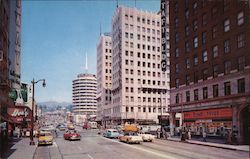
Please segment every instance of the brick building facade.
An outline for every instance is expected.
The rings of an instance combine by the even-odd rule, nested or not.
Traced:
[[[189,127],[194,135],[200,135],[202,131],[206,131],[208,135],[221,137],[227,140],[230,133],[237,135],[235,142],[244,143],[249,143],[249,132],[248,128],[250,100],[249,96],[250,90],[250,56],[249,52],[250,48],[250,34],[249,30],[250,24],[249,18],[250,14],[248,1],[234,1],[228,0],[222,1],[209,1],[205,0],[199,1],[196,0],[176,1],[170,1],[170,41],[171,83],[170,81],[171,93],[170,109],[173,119],[176,112],[183,112],[184,127]]]

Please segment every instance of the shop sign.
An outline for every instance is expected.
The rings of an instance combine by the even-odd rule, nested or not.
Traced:
[[[169,120],[169,115],[158,115],[158,119],[161,120]]]
[[[24,120],[28,122],[31,121],[32,116],[30,108],[29,108],[25,106],[19,106],[15,107],[9,107],[8,110],[8,114],[12,121],[13,120],[15,123],[19,123],[24,121]]]
[[[190,119],[206,119],[223,118],[232,118],[232,109],[230,108],[224,108],[222,109],[214,109],[204,110],[188,112],[184,112],[184,118],[185,120]]]
[[[195,123],[211,123],[212,122],[211,118],[210,120],[196,120]]]
[[[168,1],[165,0],[161,0],[161,8],[160,6],[161,12],[161,27],[162,31],[161,35],[162,41],[161,40],[162,50],[162,54],[161,67],[163,72],[165,72],[167,68],[167,59],[166,44],[167,39],[166,38],[166,4],[167,6],[166,2]]]

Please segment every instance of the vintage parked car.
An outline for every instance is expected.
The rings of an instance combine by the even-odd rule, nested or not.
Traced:
[[[120,134],[119,133],[116,129],[107,129],[103,134],[104,137],[111,138],[118,138]]]
[[[141,132],[137,134],[142,137],[143,141],[147,141],[152,142],[155,138],[155,136],[147,132]]]
[[[143,141],[142,137],[141,136],[137,136],[139,135],[135,132],[124,132],[124,135],[119,137],[120,141],[128,143],[139,143]]]
[[[66,126],[63,124],[58,124],[56,128],[61,131],[65,131],[66,130]]]
[[[53,136],[51,132],[45,131],[41,131],[38,136],[38,146],[43,145],[53,145]]]
[[[75,130],[69,130],[65,132],[64,135],[64,139],[67,140],[81,140],[81,135]]]
[[[67,126],[69,130],[74,130],[75,128],[76,127],[72,124],[68,124],[68,126]]]

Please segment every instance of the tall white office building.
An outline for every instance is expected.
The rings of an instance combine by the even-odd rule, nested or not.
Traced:
[[[112,20],[112,108],[111,117],[116,123],[135,122],[140,124],[155,123],[159,123],[159,116],[167,116],[168,107],[170,99],[169,98],[169,68],[166,72],[162,72],[161,67],[161,17],[160,13],[152,13],[139,10],[135,8],[129,8],[121,6],[116,9],[115,14]]]
[[[103,33],[105,34],[101,34],[99,40],[97,44],[97,121],[101,121],[103,122],[107,121],[111,119],[111,102],[112,104],[111,98],[112,78],[112,53],[111,38],[111,34],[109,33]]]
[[[73,104],[73,111],[75,115],[94,115],[96,114],[97,104],[96,98],[97,88],[97,83],[96,76],[92,74],[86,73],[82,74],[79,74],[75,80],[73,80],[73,92],[72,96]]]

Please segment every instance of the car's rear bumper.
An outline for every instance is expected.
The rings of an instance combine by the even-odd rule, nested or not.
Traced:
[[[38,145],[52,145],[53,143],[53,141],[38,141]]]

